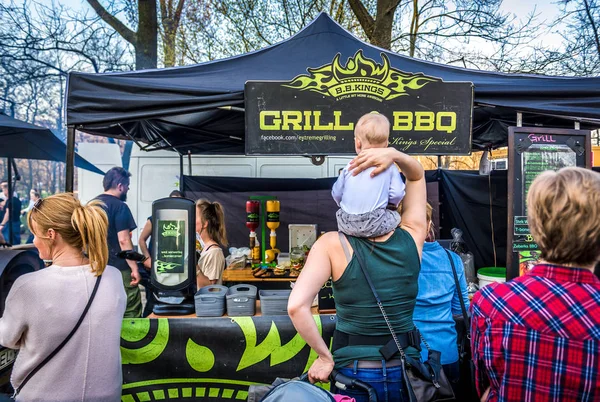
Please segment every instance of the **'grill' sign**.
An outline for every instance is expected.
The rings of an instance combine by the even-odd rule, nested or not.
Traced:
[[[354,125],[362,115],[374,111],[384,114],[390,121],[390,145],[406,153],[435,155],[468,154],[471,148],[471,125],[473,98],[473,83],[455,82],[444,82],[440,79],[419,74],[410,74],[391,67],[388,57],[381,52],[382,65],[368,58],[360,50],[342,66],[340,53],[336,55],[331,63],[317,68],[307,68],[308,73],[297,76],[289,82],[271,82],[248,81],[245,88],[246,142],[246,155],[313,155],[354,154]]]

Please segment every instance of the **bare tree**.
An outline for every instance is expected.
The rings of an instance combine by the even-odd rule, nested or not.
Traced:
[[[135,50],[135,64],[137,70],[155,68],[157,67],[158,55],[157,49],[158,31],[157,6],[156,0],[138,0],[137,5],[137,15],[135,16],[137,21],[137,28],[135,31],[123,23],[116,15],[118,13],[111,13],[97,0],[86,0],[101,19],[114,29],[119,35],[133,46]]]
[[[198,62],[236,55],[259,49],[289,38],[306,26],[321,12],[326,12],[345,28],[366,39],[349,5],[347,0],[265,0],[261,1],[251,0],[187,0],[179,33],[180,41],[185,62]]]
[[[165,67],[173,67],[176,62],[176,45],[177,34],[181,20],[184,8],[185,0],[159,0],[161,15],[162,34],[163,62]]]
[[[391,49],[392,39],[392,32],[396,10],[400,4],[400,0],[377,0],[376,7],[375,16],[372,16],[364,2],[360,0],[348,0],[353,12],[356,16],[369,40],[371,44],[387,49]]]
[[[561,7],[561,15],[556,22],[556,27],[560,24],[566,27],[560,32],[566,44],[563,54],[565,57],[561,59],[560,65],[564,73],[570,75],[597,76],[600,72],[600,0],[561,0],[559,4]]]
[[[28,1],[24,4],[0,3],[0,96],[4,112],[25,121],[50,128],[64,140],[63,101],[67,74],[71,71],[105,72],[133,69],[133,60],[129,47],[119,37],[117,33],[100,22],[98,17],[89,18],[84,12],[74,12],[54,3],[49,6]],[[64,166],[48,161],[23,161],[18,163],[22,179],[21,196],[28,192],[28,187],[37,187],[43,182],[42,190],[52,192],[64,186]]]

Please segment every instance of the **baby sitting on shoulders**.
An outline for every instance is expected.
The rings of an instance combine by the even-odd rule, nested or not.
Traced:
[[[355,176],[349,171],[349,164],[342,170],[332,189],[332,197],[340,208],[336,214],[339,231],[351,236],[366,238],[378,237],[391,232],[400,225],[400,216],[396,209],[405,194],[405,185],[395,163],[385,171],[375,177],[371,177],[371,173],[376,167],[369,168]],[[357,153],[369,148],[388,148],[390,126],[388,119],[383,115],[376,112],[372,112],[361,117],[355,126],[355,149]]]

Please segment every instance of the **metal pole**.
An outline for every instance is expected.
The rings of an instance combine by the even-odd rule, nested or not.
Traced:
[[[437,168],[440,169],[442,168],[442,157],[443,156],[439,155],[437,157]]]
[[[9,157],[8,160],[7,172],[8,180],[8,194],[6,202],[7,207],[10,211],[9,212],[8,220],[7,222],[9,230],[9,239],[5,239],[9,244],[13,244],[13,228],[12,215],[14,214],[13,207],[14,203],[13,202],[13,191],[14,193],[12,182],[12,171],[13,159]]]
[[[179,189],[182,193],[183,191],[183,185],[184,167],[184,161],[183,156],[184,155],[180,154],[180,172]]]
[[[574,128],[577,130],[580,130],[580,122],[578,121],[577,120],[574,124]]]
[[[522,114],[521,112],[517,112],[517,119],[516,123],[517,127],[521,127],[523,126],[522,123]]]
[[[192,176],[192,155],[190,150],[188,150],[188,172],[189,176]]]
[[[67,139],[66,162],[66,171],[65,192],[74,192],[74,170],[75,148],[75,127],[71,125],[67,127]]]

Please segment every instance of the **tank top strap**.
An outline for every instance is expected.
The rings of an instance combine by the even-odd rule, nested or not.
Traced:
[[[349,251],[346,239],[346,236],[340,231],[339,233],[338,231],[340,241],[345,255],[346,257],[347,263],[350,263],[351,259],[350,251]]]

